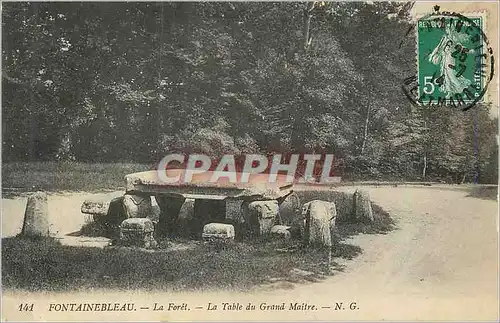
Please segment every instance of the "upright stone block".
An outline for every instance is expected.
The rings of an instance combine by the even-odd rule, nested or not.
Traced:
[[[195,200],[193,199],[187,198],[180,209],[178,219],[178,232],[180,236],[187,238],[191,237],[191,233],[190,226],[194,219],[194,206]]]
[[[21,234],[25,236],[35,236],[48,237],[50,234],[49,228],[48,211],[47,194],[44,192],[37,192],[32,194],[28,198],[25,213],[23,226]]]
[[[374,217],[373,212],[371,206],[371,202],[370,197],[368,192],[363,190],[356,190],[353,196],[354,210],[355,217],[357,221],[366,222],[374,222]]]
[[[304,204],[303,210],[304,222],[305,220],[303,239],[304,243],[315,246],[324,247],[332,247],[332,234],[335,228],[336,210],[335,203],[317,200],[314,200]]]
[[[157,244],[153,236],[154,232],[154,226],[151,220],[146,218],[130,218],[123,221],[120,226],[120,244],[124,245],[141,247],[146,248],[155,248]]]
[[[231,199],[225,199],[225,216],[226,220],[229,220],[233,222],[238,220],[240,218],[241,214],[241,208],[242,202],[241,200]]]
[[[260,236],[264,235],[269,234],[276,221],[276,217],[278,216],[278,210],[279,208],[277,200],[268,200],[266,201],[262,201],[244,202],[242,205],[242,218],[244,222],[245,226],[245,230],[247,230],[251,236]]]

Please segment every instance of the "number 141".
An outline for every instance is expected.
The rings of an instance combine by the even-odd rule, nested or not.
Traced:
[[[31,304],[25,304],[21,303],[19,306],[19,311],[33,311],[34,304],[33,303]]]

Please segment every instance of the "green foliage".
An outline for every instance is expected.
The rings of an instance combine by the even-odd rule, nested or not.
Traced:
[[[169,152],[204,152],[216,158],[225,153],[308,152],[334,153],[337,158],[339,175],[354,178],[384,178],[433,179],[457,181],[491,180],[493,158],[495,123],[488,117],[487,106],[465,113],[447,108],[417,109],[411,106],[400,90],[404,78],[415,73],[415,40],[408,17],[411,3],[289,2],[201,2],[117,3],[12,2],[4,4],[2,12],[3,160],[8,161],[74,160],[88,162],[156,162]]]

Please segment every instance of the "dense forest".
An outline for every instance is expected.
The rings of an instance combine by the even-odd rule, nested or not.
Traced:
[[[336,174],[351,179],[389,179],[485,183],[497,181],[498,153],[496,144],[497,122],[489,116],[490,106],[479,105],[465,112],[444,106],[417,107],[410,103],[401,90],[404,79],[416,73],[415,40],[410,13],[412,3],[310,2],[164,2],[160,3],[72,2],[11,2],[2,4],[2,162],[19,161],[71,160],[85,162],[129,162],[154,163],[170,152],[200,152],[216,157],[226,153],[236,154],[289,152],[304,153],[330,153],[336,156]]]

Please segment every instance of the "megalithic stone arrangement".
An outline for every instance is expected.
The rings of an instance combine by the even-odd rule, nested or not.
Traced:
[[[36,192],[28,196],[23,225],[21,235],[25,236],[36,237],[46,237],[50,236],[49,222],[48,215],[48,209],[47,194],[44,192]]]

